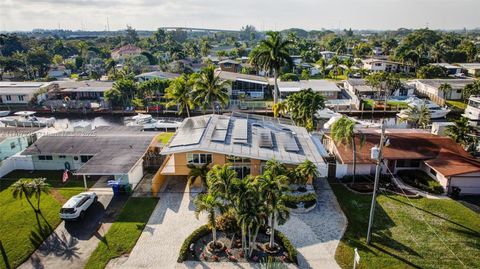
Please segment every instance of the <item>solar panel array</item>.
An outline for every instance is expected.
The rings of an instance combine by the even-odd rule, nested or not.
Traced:
[[[259,130],[258,134],[259,143],[259,147],[264,148],[273,148],[273,146],[272,135],[270,130]]]
[[[231,120],[227,119],[219,119],[216,124],[215,129],[211,137],[211,141],[220,142],[224,142],[226,138],[228,130],[229,122]]]
[[[170,147],[181,146],[192,145],[200,143],[200,141],[204,133],[209,120],[209,118],[199,117],[194,118],[188,118],[185,123],[181,126],[179,130],[175,136],[170,143]]]
[[[285,150],[285,151],[292,152],[299,152],[300,150],[294,134],[291,132],[282,132],[277,134],[277,138],[279,143],[282,144]]]
[[[232,132],[232,140],[234,144],[247,144],[248,142],[248,120],[246,119],[235,119],[234,126]]]

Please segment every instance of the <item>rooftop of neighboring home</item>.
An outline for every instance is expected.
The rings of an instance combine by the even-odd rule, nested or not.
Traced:
[[[369,59],[365,59],[361,61],[366,64],[370,64],[374,63],[379,62],[390,64],[406,65],[408,64],[403,64],[399,62],[384,59],[374,58],[367,58]]]
[[[454,90],[458,89],[462,89],[468,84],[472,84],[475,80],[473,79],[417,79],[411,82],[417,83],[421,83],[429,86],[434,88],[438,88],[443,84],[449,84]]]
[[[480,162],[474,158],[459,145],[451,140],[451,138],[432,134],[425,131],[408,129],[387,129],[386,134],[390,141],[390,145],[383,148],[383,157],[386,159],[398,160],[403,159],[411,159],[423,160],[427,164],[447,177],[460,174],[480,172]],[[361,147],[357,148],[357,163],[362,164],[370,164],[375,162],[370,157],[370,150],[380,142],[380,129],[358,129],[364,135],[364,141]],[[343,163],[353,163],[352,148],[338,143],[336,145],[338,156]],[[356,136],[356,141],[360,146],[360,136]]]
[[[458,63],[458,65],[465,69],[480,69],[480,63]]]
[[[32,94],[36,92],[41,88],[46,87],[52,83],[46,82],[22,82],[4,81],[0,81],[0,94]]]
[[[360,92],[370,92],[375,91],[371,86],[367,85],[366,81],[363,79],[357,79],[349,78],[344,82],[354,88],[355,91]]]
[[[123,174],[128,173],[131,169],[145,153],[155,137],[159,133],[155,132],[145,132],[141,131],[141,127],[119,127],[101,126],[90,132],[65,132],[43,136],[23,152],[22,155],[89,155],[93,156],[76,172],[79,174]]]
[[[319,92],[341,92],[340,88],[339,88],[335,82],[324,80],[310,79],[312,80],[289,81],[278,81],[279,92],[296,92],[301,90],[310,88],[314,91]]]
[[[161,79],[174,79],[181,76],[180,74],[167,72],[159,71],[152,71],[154,72],[149,72],[140,74],[134,77],[136,78],[153,77]]]
[[[429,65],[435,66],[439,66],[443,67],[447,69],[458,69],[462,67],[455,65],[454,65],[447,63],[432,63]]]
[[[293,125],[289,120],[238,113],[234,113],[230,116],[222,115],[208,115],[193,117],[185,119],[170,142],[162,149],[161,154],[165,155],[195,151],[203,151],[267,161],[273,159],[289,164],[297,164],[307,159],[317,164],[324,163],[322,156],[327,156],[326,152],[319,140],[308,133],[305,128]]]
[[[240,64],[240,63],[234,60],[230,59],[224,59],[226,60],[219,61],[218,64],[233,64],[237,65]]]
[[[129,44],[113,49],[112,52],[113,53],[119,53],[121,54],[131,52],[137,52],[142,51],[142,49],[136,46]]]
[[[266,85],[270,83],[269,82],[268,78],[261,76],[245,74],[238,73],[232,72],[222,71],[218,69],[217,68],[216,72],[221,79],[231,81],[241,81],[257,83]]]
[[[43,129],[44,128],[38,127],[0,127],[0,142],[1,142],[8,138],[12,138],[26,136],[33,134]]]
[[[114,82],[108,81],[102,81],[87,80],[83,81],[56,81],[51,83],[54,85],[54,90],[65,92],[104,92],[112,88]]]

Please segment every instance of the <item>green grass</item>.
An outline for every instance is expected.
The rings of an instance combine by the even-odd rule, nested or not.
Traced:
[[[387,107],[387,111],[388,110],[398,109],[404,109],[408,107],[408,106],[405,102],[397,101],[388,101],[387,103],[389,107]],[[366,99],[362,101],[363,103],[363,109],[366,110],[371,110],[375,103],[375,101],[371,99]],[[383,110],[383,106],[382,108],[374,108],[378,110]]]
[[[65,185],[61,184],[62,171],[55,172],[49,171],[32,173],[25,171],[15,171],[0,179],[0,225],[1,229],[0,236],[9,263],[12,268],[16,267],[28,258],[31,254],[43,241],[61,221],[59,217],[58,213],[64,201],[83,190],[83,181],[70,179]],[[48,195],[43,194],[41,197],[41,207],[42,215],[36,215],[30,206],[24,198],[20,200],[13,198],[10,185],[20,178],[33,178],[36,177],[43,177],[47,178],[47,182],[52,185],[52,193]],[[0,268],[6,268],[5,263],[0,257]],[[34,205],[37,199],[33,198]]]
[[[348,227],[337,249],[335,257],[341,268],[352,268],[354,248],[358,248],[361,259],[359,268],[464,268],[458,260],[449,250],[450,248],[466,266],[466,268],[480,268],[480,216],[456,201],[431,199],[409,199],[396,195],[382,195],[378,197],[372,236],[372,242],[369,247],[365,244],[371,195],[354,194],[336,181],[330,181],[331,185],[343,211],[348,219]],[[439,237],[444,241],[446,247],[442,242]],[[434,232],[429,227],[433,228]]]
[[[86,268],[104,268],[112,258],[115,258],[127,253],[131,252],[142,232],[150,216],[158,201],[156,198],[137,198],[131,197],[126,203],[117,220],[113,224],[105,236],[104,240],[101,241],[89,259],[85,267]],[[160,252],[158,255],[162,255]],[[157,243],[162,244],[162,242]]]
[[[400,178],[407,184],[416,188],[435,194],[443,194],[444,190],[440,183],[428,175],[428,174],[421,170],[401,170],[397,172],[397,173]]]
[[[168,143],[174,134],[174,132],[166,132],[159,134],[157,137],[157,141],[160,142],[165,145],[166,144]]]
[[[467,104],[462,101],[447,100],[446,102],[448,106],[453,108],[454,109],[465,110],[467,108]]]

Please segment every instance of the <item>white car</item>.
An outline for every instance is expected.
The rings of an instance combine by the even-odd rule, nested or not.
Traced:
[[[98,200],[96,193],[92,192],[84,192],[70,198],[62,207],[60,211],[60,218],[64,220],[74,220],[83,218],[86,213],[86,210],[93,204]]]

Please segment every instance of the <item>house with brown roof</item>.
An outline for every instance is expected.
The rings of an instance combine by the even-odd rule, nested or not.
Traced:
[[[112,59],[117,60],[123,57],[127,57],[140,54],[143,50],[140,48],[136,46],[129,44],[128,44],[112,50],[111,55]]]
[[[383,148],[383,155],[382,174],[394,174],[401,170],[411,170],[418,169],[423,171],[439,182],[448,194],[453,187],[459,187],[462,194],[480,194],[480,163],[449,137],[439,136],[421,130],[401,129],[387,129],[386,134],[390,142],[388,146]],[[360,142],[360,136],[356,137],[357,147],[356,155],[357,161],[356,173],[360,175],[373,175],[375,171],[375,161],[369,157],[371,148],[379,144],[380,138],[380,129],[360,129],[364,141]],[[333,142],[327,133],[324,140],[324,145],[331,154],[335,155],[337,160],[335,177],[341,177],[353,174],[353,156],[352,147]]]

